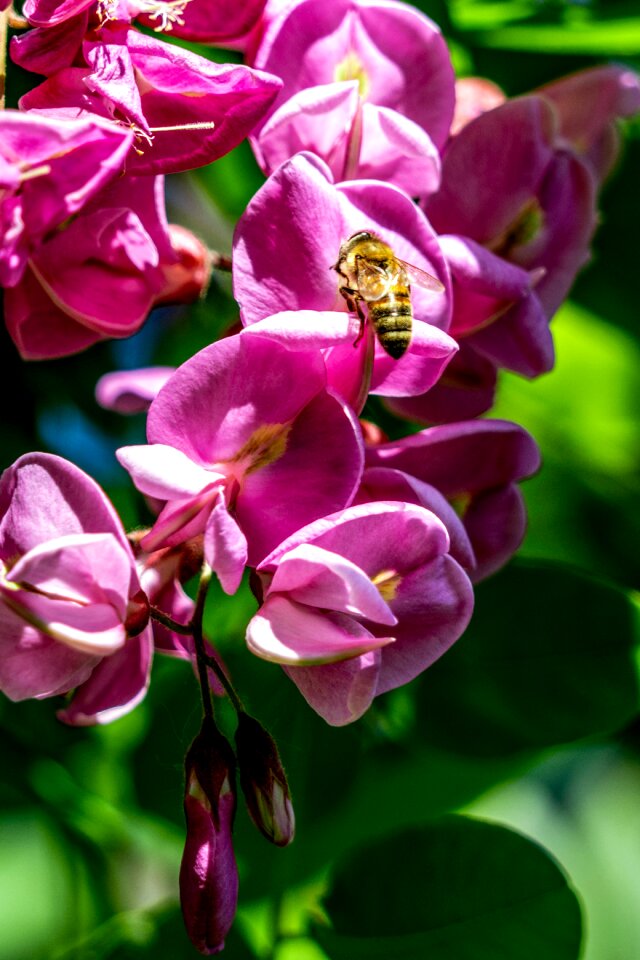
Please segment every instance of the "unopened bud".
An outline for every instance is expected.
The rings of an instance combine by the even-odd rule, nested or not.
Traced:
[[[238,875],[232,845],[232,829],[236,806],[235,759],[230,744],[217,729],[212,719],[205,718],[201,729],[188,751],[185,761],[186,780],[184,806],[187,829],[186,842],[180,870],[180,896],[184,922],[191,941],[201,954],[209,955],[221,952],[236,912],[238,888]]]
[[[286,777],[275,742],[259,722],[245,713],[240,713],[235,737],[241,785],[250,815],[255,824],[265,837],[278,846],[285,846],[293,840],[295,831],[295,819]]]

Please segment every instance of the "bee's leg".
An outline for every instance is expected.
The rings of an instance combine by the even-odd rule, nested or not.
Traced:
[[[359,344],[364,334],[366,318],[361,305],[361,301],[357,300],[352,300],[351,303],[350,310],[356,313],[360,321],[360,328],[357,336],[353,343],[354,348]]]

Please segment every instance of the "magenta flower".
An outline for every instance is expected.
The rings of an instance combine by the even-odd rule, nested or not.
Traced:
[[[127,22],[135,19],[159,32],[171,32],[177,36],[197,42],[222,44],[242,49],[244,42],[259,21],[266,0],[169,0],[118,0],[102,3],[91,0],[25,0],[23,11],[25,17],[35,26],[51,29],[83,14],[91,14],[92,21],[99,23],[111,20]]]
[[[583,70],[543,86],[536,91],[553,105],[559,125],[559,139],[568,143],[575,152],[586,162],[599,181],[604,180],[614,165],[620,150],[620,140],[616,122],[617,118],[634,116],[640,112],[640,78],[637,73],[623,66],[609,65]]]
[[[303,151],[312,152],[327,163],[336,182],[353,179],[377,179],[398,186],[413,197],[425,197],[437,190],[440,180],[440,155],[431,138],[418,124],[394,110],[362,101],[357,80],[318,86],[302,90],[289,99],[272,115],[252,141],[258,162],[267,174],[272,172],[284,161]]]
[[[371,363],[370,390],[387,395],[409,395],[423,392],[435,383],[455,350],[455,342],[443,332],[449,326],[449,296],[411,287],[414,320],[411,346],[399,361],[392,358],[365,336],[357,342],[360,325],[357,317],[347,314],[344,300],[338,293],[338,277],[333,269],[342,241],[360,230],[374,231],[389,245],[398,257],[439,278],[448,289],[448,274],[437,239],[428,222],[408,196],[390,185],[372,181],[359,181],[333,186],[327,166],[312,155],[300,155],[282,165],[253,198],[238,224],[234,240],[234,293],[241,307],[241,317],[249,332],[277,339],[293,350],[323,349],[329,385],[359,411],[369,387],[368,368]]]
[[[205,719],[185,758],[185,788],[184,809],[187,828],[186,841],[180,871],[180,895],[183,917],[189,938],[201,954],[209,955],[221,952],[236,912],[238,889],[238,875],[232,845],[232,829],[236,808],[235,759],[228,741],[220,734],[212,720]]]
[[[477,420],[434,427],[402,439],[366,448],[367,466],[400,471],[429,485],[446,498],[456,509],[464,524],[475,560],[472,576],[476,583],[504,565],[522,542],[526,525],[526,512],[522,496],[516,484],[539,470],[540,458],[536,443],[524,429],[510,422],[498,420]],[[449,527],[453,542],[454,529],[446,515],[442,513],[435,501],[429,505]],[[458,554],[461,563],[467,566],[463,555]]]
[[[76,695],[60,719],[73,723],[107,722],[132,708],[145,693],[151,654],[151,636],[147,624],[148,604],[140,585],[133,555],[119,520],[107,498],[94,481],[76,467],[58,457],[35,452],[19,458],[0,478],[0,554],[3,578],[0,587],[0,689],[13,700],[48,697],[78,688]]]
[[[548,370],[553,364],[552,340],[546,324],[568,292],[578,270],[588,260],[590,240],[595,226],[595,192],[592,174],[574,154],[558,145],[554,109],[540,96],[529,96],[508,102],[475,118],[450,143],[444,156],[441,189],[426,202],[426,210],[438,233],[458,235],[455,246],[445,252],[454,277],[454,316],[451,329],[461,333],[472,348],[491,361],[531,377]],[[520,268],[522,297],[517,297],[518,278],[511,266]],[[504,308],[511,287],[513,306]]]
[[[81,211],[98,191],[121,171],[132,140],[132,134],[98,118],[56,121],[40,116],[28,116],[12,110],[3,110],[0,116],[0,223],[2,227],[2,240],[0,244],[0,285],[13,287],[23,276],[28,259],[52,232],[69,218]]]
[[[450,132],[451,136],[455,136],[465,126],[481,114],[498,106],[505,102],[506,96],[499,86],[487,79],[482,77],[469,76],[457,79],[455,85],[455,109]]]
[[[362,100],[372,105],[391,109],[407,118],[427,133],[437,148],[443,146],[448,134],[454,107],[454,74],[446,45],[437,26],[426,16],[408,5],[389,0],[302,0],[298,3],[285,5],[271,20],[253,56],[253,65],[281,77],[284,86],[274,104],[274,110],[304,89],[351,80],[357,81]]]
[[[149,445],[123,448],[116,454],[143,493],[167,502],[151,531],[140,543],[146,551],[178,544],[204,531],[206,559],[229,594],[237,589],[245,564],[256,565],[274,546],[300,526],[350,503],[359,482],[364,458],[358,424],[347,406],[325,390],[325,369],[320,355],[291,352],[264,338],[240,335],[213,344],[183,364],[169,380],[150,406],[147,429]]]
[[[139,329],[153,305],[163,299],[167,291],[173,292],[174,276],[170,273],[178,259],[172,247],[164,211],[163,178],[141,177],[122,177],[103,190],[84,207],[80,214],[44,240],[31,256],[28,268],[19,284],[5,291],[5,317],[8,330],[22,356],[28,360],[63,356],[77,352],[106,337],[127,337]],[[119,309],[114,312],[114,297]]]
[[[408,682],[429,666],[461,635],[470,618],[473,602],[472,588],[464,571],[448,553],[449,539],[444,525],[432,512],[409,503],[383,502],[358,505],[320,520],[296,532],[270,554],[257,568],[264,587],[264,602],[247,627],[247,643],[251,651],[264,658],[282,664],[311,706],[330,724],[341,725],[359,718],[367,709],[375,696]]]
[[[136,149],[129,154],[127,168],[130,174],[156,174],[178,172],[206,164],[224,155],[244,139],[268,108],[282,85],[277,78],[241,65],[214,63],[189,51],[118,25],[100,30],[100,39],[86,39],[82,47],[87,66],[72,66],[59,70],[47,80],[23,96],[19,104],[23,110],[37,110],[52,116],[76,116],[91,113],[110,118],[114,116],[133,127],[137,135]]]

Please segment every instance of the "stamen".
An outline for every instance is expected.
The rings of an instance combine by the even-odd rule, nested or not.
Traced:
[[[216,124],[212,121],[202,121],[200,122],[194,122],[183,124],[149,128],[153,133],[162,132],[168,132],[194,130],[211,130],[215,128]]]
[[[144,0],[139,4],[140,12],[147,15],[151,19],[159,22],[152,28],[157,32],[171,32],[174,25],[184,26],[184,20],[183,13],[191,0]]]
[[[20,175],[21,182],[23,182],[43,176],[49,175],[51,172],[51,167],[47,164],[43,164],[25,171]]]
[[[383,570],[370,579],[376,587],[382,599],[388,602],[395,599],[399,585],[402,581],[401,575],[394,570]]]

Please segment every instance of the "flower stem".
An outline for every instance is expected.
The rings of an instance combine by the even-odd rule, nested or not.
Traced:
[[[203,632],[203,617],[206,598],[213,572],[206,562],[202,568],[193,616],[190,622],[190,626],[194,641],[204,714],[209,719],[213,720],[213,709],[207,669],[207,662],[208,658],[205,650]]]
[[[193,631],[191,624],[181,624],[154,606],[150,605],[150,617],[174,632],[182,635],[191,636]]]
[[[237,713],[245,712],[244,707],[240,698],[226,676],[219,663],[212,657],[205,654],[205,659],[207,666],[211,668],[224,688],[231,701],[233,706]]]

